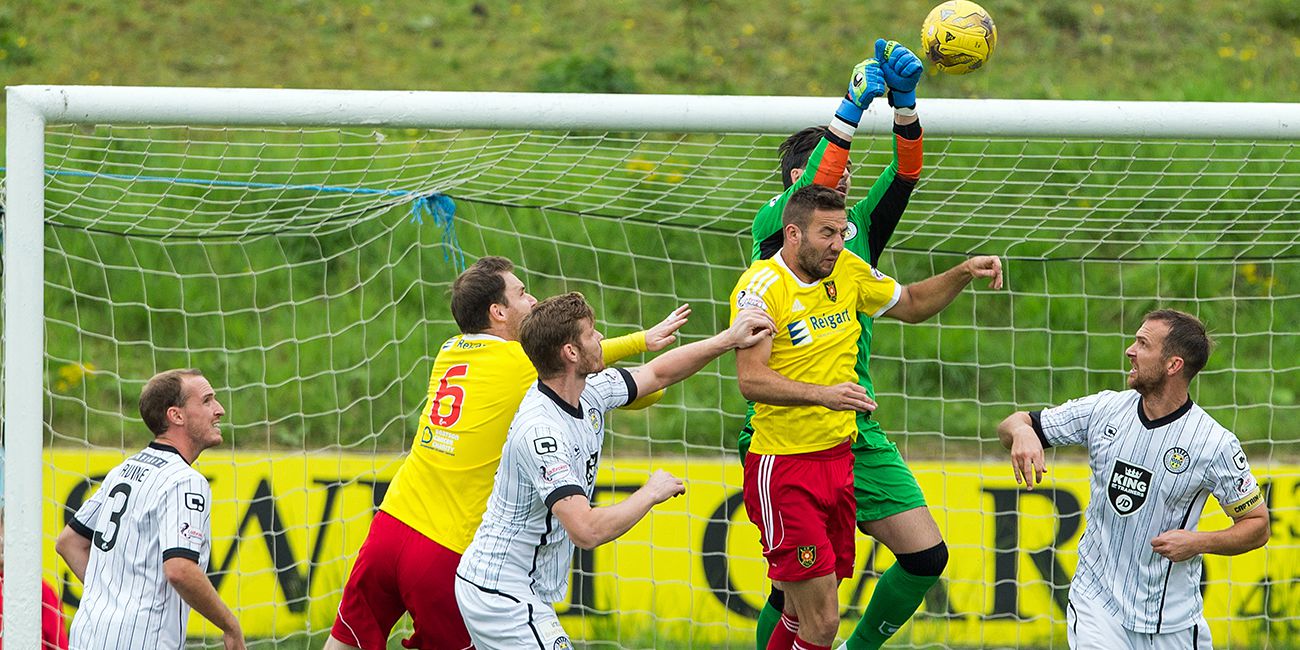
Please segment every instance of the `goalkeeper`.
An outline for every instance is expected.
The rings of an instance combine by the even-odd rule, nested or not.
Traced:
[[[780,146],[782,179],[786,190],[761,207],[752,225],[752,260],[772,257],[783,245],[782,216],[787,200],[799,189],[814,183],[848,193],[850,184],[849,149],[859,120],[872,99],[888,92],[888,102],[894,109],[894,158],[863,198],[849,209],[845,248],[875,267],[907,205],[922,168],[922,130],[917,116],[915,88],[924,69],[920,60],[900,43],[878,39],[875,44],[875,57],[857,64],[846,97],[827,127],[810,127],[792,135]],[[858,529],[878,540],[892,551],[898,561],[881,575],[862,619],[843,648],[878,648],[910,618],[947,565],[948,551],[916,479],[878,423],[867,413],[857,414],[858,435],[852,447],[854,458],[854,480]],[[758,618],[757,649],[765,649],[785,606],[784,594],[774,587]],[[875,395],[869,371],[872,318],[859,313],[862,330],[855,369],[860,383],[873,400]],[[752,402],[737,443],[743,460],[754,432],[749,424],[755,410]]]

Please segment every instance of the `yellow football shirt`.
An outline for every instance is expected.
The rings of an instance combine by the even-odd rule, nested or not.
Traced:
[[[802,283],[783,262],[780,254],[754,262],[738,281],[730,300],[732,322],[741,308],[757,308],[766,311],[777,324],[768,366],[788,379],[812,384],[829,385],[856,381],[855,364],[861,327],[856,311],[879,317],[897,302],[903,288],[893,279],[881,273],[847,249],[841,253],[829,276],[813,283]],[[771,455],[792,455],[828,449],[857,435],[854,411],[833,411],[821,406],[779,406],[757,403],[751,424],[754,430],[750,452]]]
[[[434,362],[428,392],[410,452],[390,484],[380,508],[450,550],[462,554],[473,537],[486,507],[508,428],[528,387],[537,379],[536,371],[519,343],[484,334],[456,335],[443,344]]]
[[[537,372],[518,341],[508,341],[489,334],[455,335],[441,346],[431,373],[427,400],[423,408],[410,452],[390,484],[380,508],[446,548],[461,554],[468,547],[483,517],[510,424],[528,388],[537,380]],[[606,363],[617,361],[621,356],[645,351],[645,333],[601,341]],[[638,399],[627,408],[644,408],[660,400],[663,390]]]

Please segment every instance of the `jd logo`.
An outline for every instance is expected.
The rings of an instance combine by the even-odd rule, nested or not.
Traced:
[[[1116,513],[1122,516],[1130,515],[1141,507],[1145,502],[1149,490],[1152,474],[1150,470],[1117,459],[1114,463],[1107,490],[1109,501]]]

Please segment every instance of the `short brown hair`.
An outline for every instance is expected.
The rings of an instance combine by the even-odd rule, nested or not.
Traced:
[[[1203,323],[1193,315],[1173,309],[1161,309],[1147,313],[1144,317],[1143,322],[1154,320],[1166,323],[1170,330],[1163,341],[1162,352],[1166,358],[1173,356],[1181,357],[1184,361],[1183,374],[1189,382],[1205,367],[1213,344]]]
[[[199,376],[203,374],[199,369],[190,369],[174,369],[158,373],[148,380],[140,396],[139,403],[139,411],[143,421],[155,437],[166,433],[168,426],[166,415],[169,408],[182,406],[186,398],[183,388],[184,377]]]
[[[513,271],[513,265],[507,258],[496,256],[485,256],[477,261],[457,277],[452,286],[451,312],[462,334],[481,333],[490,327],[489,309],[494,304],[506,304],[505,288],[506,284],[503,274]]]
[[[587,320],[594,323],[594,313],[581,293],[573,292],[547,299],[537,304],[523,320],[520,331],[520,342],[526,354],[535,367],[540,378],[550,378],[562,374],[566,368],[560,352],[565,344],[579,344],[581,330],[580,321]]]
[[[783,226],[793,224],[797,225],[801,232],[806,231],[814,212],[819,210],[824,211],[845,210],[845,204],[843,195],[831,188],[813,184],[804,187],[796,191],[788,200],[783,212]]]

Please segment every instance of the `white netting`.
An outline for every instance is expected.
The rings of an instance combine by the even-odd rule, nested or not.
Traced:
[[[749,223],[757,208],[776,192],[776,135],[137,127],[50,127],[46,137],[46,380],[49,468],[46,535],[61,529],[66,505],[87,496],[87,483],[145,440],[133,406],[144,379],[165,367],[200,366],[224,393],[234,454],[207,452],[200,464],[214,479],[214,568],[225,599],[240,609],[248,634],[276,643],[322,638],[374,506],[408,443],[438,345],[454,331],[445,299],[460,256],[507,255],[538,297],[578,289],[591,299],[606,331],[619,334],[657,321],[681,301],[696,307],[684,339],[701,339],[725,324],[725,298],[747,261]],[[1271,506],[1284,518],[1298,512],[1290,491],[1300,474],[1287,450],[1296,438],[1300,272],[1300,154],[1294,142],[929,138],[923,178],[880,266],[903,281],[922,279],[974,252],[1006,255],[1009,291],[996,293],[979,286],[924,326],[879,322],[872,356],[882,423],[915,465],[955,560],[921,619],[898,637],[905,644],[1045,646],[1063,641],[1063,615],[1048,585],[1061,583],[1039,548],[1070,572],[1078,530],[1059,541],[1061,505],[1086,499],[1086,472],[1064,467],[1060,500],[1017,502],[993,428],[1004,415],[1122,384],[1123,351],[1143,312],[1160,305],[1187,309],[1206,320],[1220,345],[1193,396],[1242,439],[1276,495]],[[592,647],[752,647],[749,615],[765,592],[755,533],[733,501],[740,484],[733,444],[744,407],[725,357],[645,413],[615,415],[602,477],[608,497],[644,479],[645,459],[686,473],[692,488],[680,509],[653,516],[626,540],[582,558],[564,624]],[[1253,648],[1300,624],[1293,613],[1250,591],[1294,579],[1295,542],[1275,537],[1269,554],[1209,564],[1208,612],[1219,640]],[[891,158],[888,137],[855,143],[855,200]],[[872,582],[846,582],[844,598],[860,611]],[[196,643],[216,644],[210,628],[194,624]],[[49,579],[67,580],[66,570],[47,560]],[[878,556],[863,571],[889,566]]]

